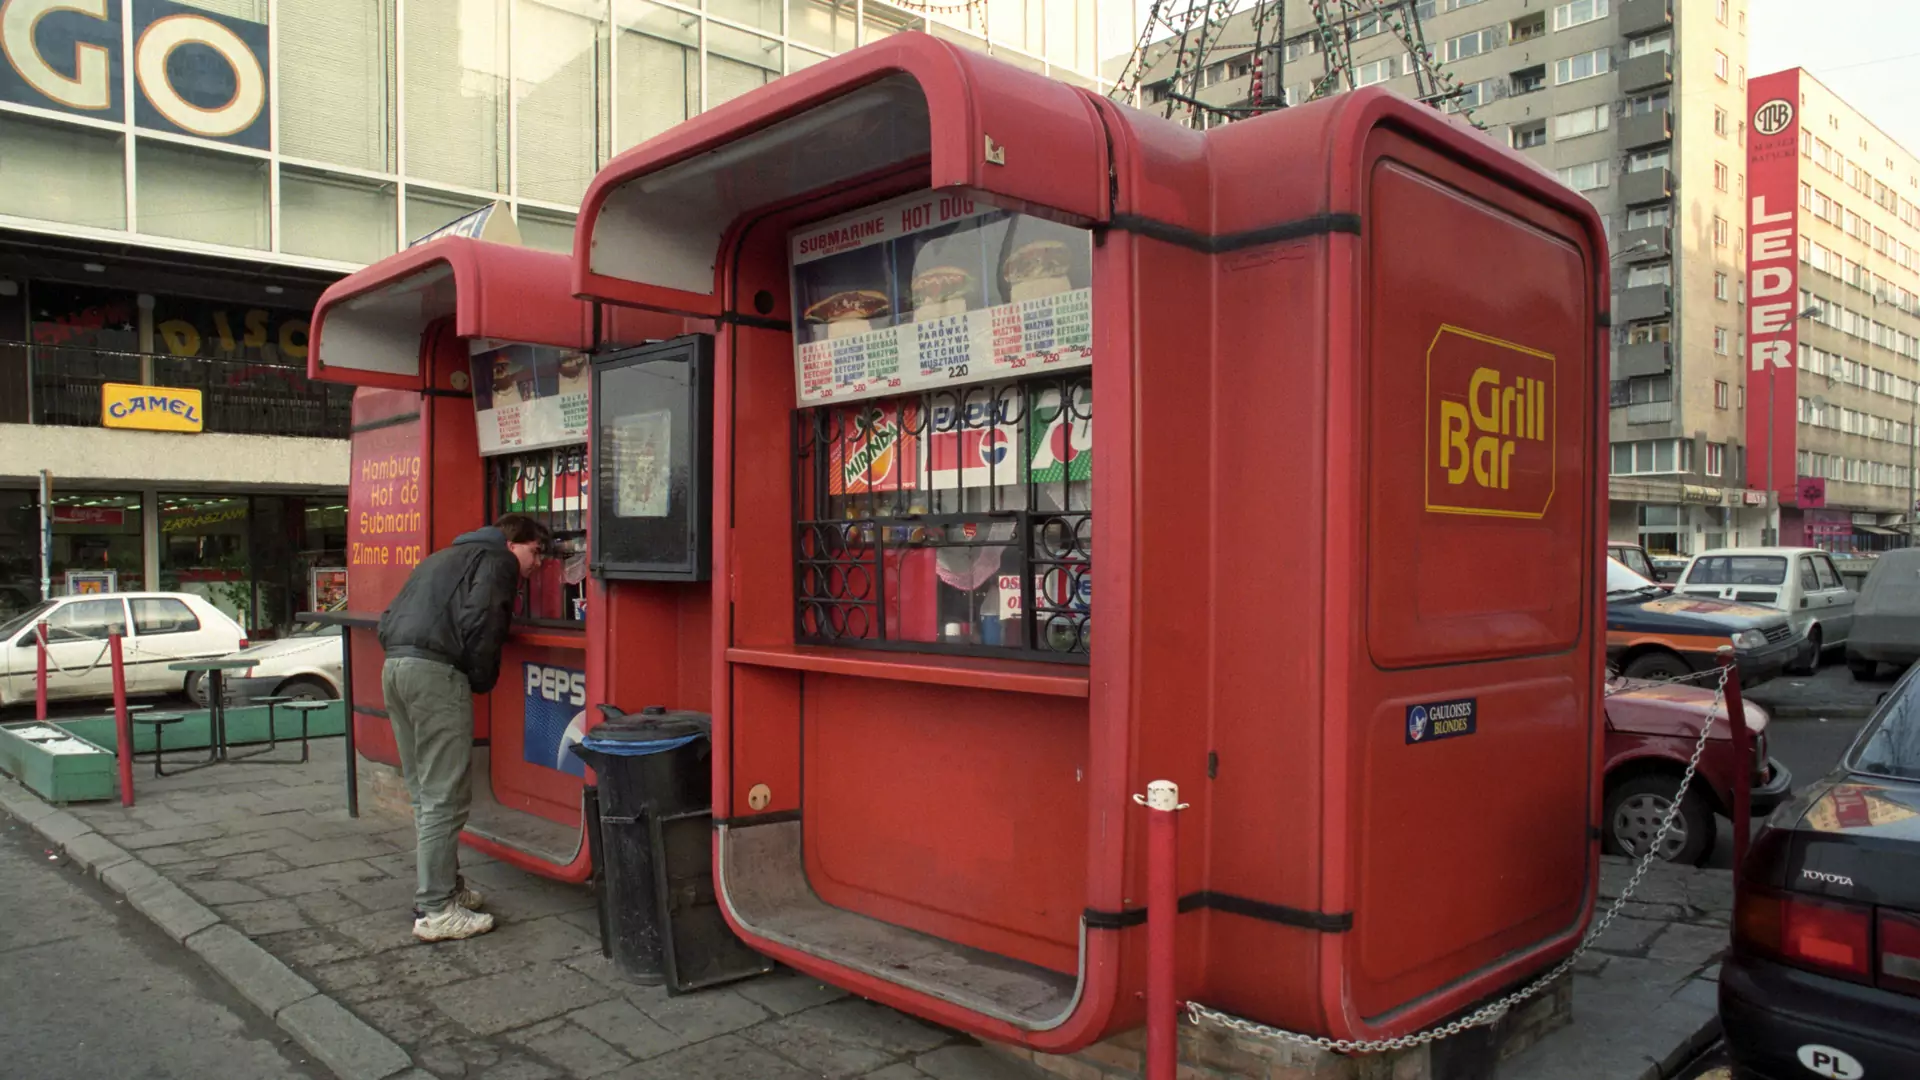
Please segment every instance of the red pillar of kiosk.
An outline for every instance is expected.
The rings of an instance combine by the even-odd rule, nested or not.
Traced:
[[[590,186],[577,227],[572,292],[601,302],[716,321],[711,662],[716,885],[731,926],[756,949],[859,994],[989,1038],[1060,1053],[1140,1023],[1146,958],[1144,828],[1129,796],[1164,778],[1182,792],[1178,995],[1293,1030],[1359,1040],[1412,1032],[1509,988],[1570,952],[1590,920],[1596,888],[1602,596],[1607,285],[1604,228],[1590,205],[1530,164],[1428,108],[1369,89],[1200,133],[925,36],[904,33],[789,76],[691,120],[613,160]],[[615,634],[606,646],[622,662],[638,650]]]
[[[380,686],[382,653],[373,632],[379,616],[421,558],[509,509],[526,510],[562,526],[582,524],[591,473],[585,454],[584,405],[563,418],[556,401],[575,385],[584,396],[584,354],[598,345],[662,339],[687,332],[685,319],[627,310],[606,313],[596,336],[594,306],[571,296],[565,256],[450,236],[404,251],[341,280],[326,291],[313,314],[310,376],[359,385],[353,404],[352,475],[349,492],[349,628],[358,751],[372,761],[399,766]],[[680,625],[702,625],[709,599],[704,588],[628,584],[613,597],[590,576],[575,585],[585,613],[561,602],[566,583],[563,557],[533,580],[507,645],[497,687],[475,698],[475,806],[461,840],[522,869],[579,882],[592,870],[582,830],[582,795],[587,772],[566,745],[601,718],[595,705],[704,707],[708,691],[702,634],[684,636],[696,657],[682,661]],[[617,636],[641,654],[613,671],[605,644]],[[502,469],[549,460],[558,463],[547,473],[507,474]],[[682,666],[701,672],[701,679],[681,680]],[[544,398],[556,407],[536,417]]]

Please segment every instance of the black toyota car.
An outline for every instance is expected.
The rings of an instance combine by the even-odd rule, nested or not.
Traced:
[[[1844,1078],[1920,1078],[1920,685],[1914,669],[1889,693],[1837,768],[1773,812],[1754,841],[1737,881],[1733,948],[1720,977],[1720,1013],[1736,1075],[1744,1080],[1786,1080],[1812,1076]]]

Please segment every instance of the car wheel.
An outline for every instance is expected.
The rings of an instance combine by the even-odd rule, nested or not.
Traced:
[[[1630,678],[1654,680],[1673,680],[1692,674],[1691,670],[1679,656],[1670,652],[1656,651],[1640,655],[1627,665],[1624,674]]]
[[[1637,776],[1607,791],[1603,848],[1610,854],[1637,857],[1644,854],[1657,832],[1678,787],[1678,778],[1666,772]],[[1660,857],[1665,861],[1683,865],[1701,865],[1710,856],[1718,827],[1711,807],[1699,790],[1689,790],[1663,843]]]
[[[326,701],[333,700],[335,695],[325,683],[313,677],[304,676],[290,679],[275,689],[275,695],[283,696],[292,701]]]
[[[207,672],[190,672],[186,678],[183,689],[189,699],[196,708],[207,708],[206,680]]]
[[[1817,674],[1824,649],[1822,628],[1817,625],[1810,628],[1806,647],[1803,655],[1804,659],[1796,662],[1792,673],[1807,675]]]
[[[1856,681],[1872,681],[1878,673],[1879,664],[1875,661],[1861,657],[1849,655],[1847,659],[1848,668]]]

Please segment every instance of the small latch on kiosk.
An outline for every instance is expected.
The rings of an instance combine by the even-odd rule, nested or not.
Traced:
[[[1187,809],[1190,804],[1179,802],[1178,785],[1170,781],[1154,781],[1149,783],[1146,795],[1135,794],[1131,797],[1135,803],[1157,811],[1170,812]]]
[[[984,157],[986,162],[997,165],[1006,165],[1004,147],[997,143],[990,135],[985,135],[984,140]]]

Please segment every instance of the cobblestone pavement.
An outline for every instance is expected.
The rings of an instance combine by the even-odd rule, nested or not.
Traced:
[[[1717,988],[1719,962],[1729,944],[1733,899],[1732,878],[1727,871],[1694,869],[1656,861],[1610,929],[1577,964],[1573,993],[1573,1022],[1503,1065],[1499,1080],[1657,1080],[1675,1075],[1718,1037]],[[1619,896],[1633,869],[1625,859],[1602,859],[1601,910]]]
[[[789,1080],[872,1076],[884,1080],[1019,1080],[1039,1073],[987,1052],[968,1039],[789,972],[680,997],[626,982],[599,952],[591,894],[585,887],[556,884],[463,849],[463,871],[501,922],[493,933],[468,941],[422,946],[411,938],[412,825],[365,806],[358,820],[345,816],[341,742],[324,739],[307,767],[218,766],[175,778],[136,778],[137,807],[94,804],[70,808],[74,816],[173,882],[412,1056],[414,1071],[405,1076],[507,1080],[605,1076],[625,1080]]]

